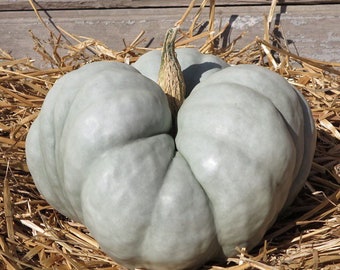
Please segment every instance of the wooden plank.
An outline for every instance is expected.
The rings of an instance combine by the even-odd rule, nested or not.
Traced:
[[[149,44],[153,47],[159,47],[163,39],[165,31],[170,27],[180,18],[184,11],[181,7],[168,9],[156,8],[154,9],[131,9],[121,10],[117,9],[99,10],[77,10],[51,11],[41,14],[49,26],[59,25],[71,33],[91,37],[102,41],[115,50],[120,50],[124,48],[122,40],[123,38],[130,43],[142,30],[146,30],[145,41],[140,45],[144,46]],[[338,27],[340,20],[340,5],[303,6],[295,6],[277,7],[274,19],[280,26],[279,30],[289,42],[292,52],[308,57],[326,61],[335,61],[340,62],[340,27]],[[36,17],[34,12],[24,11],[20,12],[3,12],[0,18],[0,48],[10,52],[17,58],[27,56],[36,59],[40,59],[33,50],[33,43],[28,33],[29,29],[43,39],[48,39],[48,33]],[[231,30],[226,36],[225,40],[232,40],[242,32],[247,31],[246,36],[239,42],[237,47],[240,48],[258,36],[263,36],[263,15],[268,14],[269,6],[255,6],[253,7],[216,7],[216,25],[224,25],[229,22],[232,26]],[[208,9],[206,9],[204,17],[208,19]],[[190,19],[183,27],[189,27]]]
[[[185,1],[181,0],[170,1],[164,0],[116,0],[112,1],[102,0],[72,0],[74,1],[66,0],[35,0],[35,4],[38,9],[54,10],[77,9],[105,9],[128,8],[154,8],[165,7],[163,8],[172,7],[187,7],[190,2],[190,0]],[[0,0],[0,11],[29,10],[33,10],[28,0]],[[271,0],[219,0],[215,1],[218,6],[240,6],[247,5],[251,6],[258,5],[270,5]],[[291,4],[304,4],[308,5],[327,4],[339,4],[340,0],[279,0],[278,4],[290,5]],[[199,5],[201,1],[196,1],[196,5]]]

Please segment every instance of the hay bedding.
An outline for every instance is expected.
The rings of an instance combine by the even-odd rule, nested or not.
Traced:
[[[113,51],[100,41],[72,35],[62,29],[58,30],[73,40],[72,44],[66,42],[46,25],[49,35],[48,41],[43,42],[31,32],[34,48],[51,67],[47,69],[38,69],[30,59],[14,59],[8,54],[0,49],[0,171],[2,196],[0,194],[0,269],[122,269],[103,253],[83,225],[72,222],[52,209],[36,190],[25,163],[25,137],[32,121],[35,119],[46,94],[57,78],[85,63],[105,59],[123,62],[133,62],[148,49],[138,47],[143,38],[143,33],[121,52]],[[206,269],[340,269],[340,143],[340,63],[328,63],[300,57],[290,52],[285,45],[285,40],[272,35],[271,21],[277,1],[273,1],[269,14],[265,19],[265,32],[263,38],[257,38],[241,50],[235,50],[235,44],[241,35],[226,48],[221,48],[218,44],[221,34],[227,26],[214,34],[214,1],[210,1],[209,18],[203,19],[202,11],[208,1],[204,0],[200,9],[193,9],[194,0],[177,24],[180,24],[192,15],[193,23],[187,32],[183,32],[177,43],[182,46],[189,46],[198,40],[202,45],[200,51],[219,55],[231,64],[252,63],[265,66],[281,74],[300,90],[309,102],[314,116],[318,131],[318,142],[312,170],[307,183],[292,206],[283,214],[266,236],[263,242],[252,251],[239,250],[239,255],[234,258],[229,258],[225,265],[205,265]],[[195,30],[205,21],[209,22],[206,30],[197,35]],[[44,22],[36,11],[38,20]]]

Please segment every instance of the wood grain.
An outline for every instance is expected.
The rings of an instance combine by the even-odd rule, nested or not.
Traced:
[[[53,10],[40,13],[51,29],[57,24],[73,34],[91,37],[102,41],[115,50],[120,50],[124,48],[123,39],[129,44],[142,30],[146,30],[145,39],[141,46],[159,47],[164,37],[166,30],[174,25],[184,12],[185,8],[141,8],[139,9],[109,9],[87,10]],[[308,57],[326,61],[335,61],[340,62],[340,4],[338,5],[329,5],[309,6],[297,5],[277,7],[274,19],[279,26],[278,30],[289,41],[292,52]],[[10,52],[16,57],[23,57],[27,56],[36,59],[41,59],[33,50],[33,42],[27,31],[31,30],[42,39],[48,39],[48,33],[32,11],[14,11],[10,12],[2,12],[0,18],[0,48]],[[243,32],[248,31],[236,47],[240,48],[258,36],[263,37],[263,18],[269,11],[269,6],[253,6],[241,7],[230,6],[216,8],[216,25],[224,25],[229,22],[232,26],[229,32],[225,35],[225,44]],[[190,19],[183,27],[189,27]]]
[[[161,7],[165,8],[170,7],[187,7],[191,0],[176,0],[172,1],[162,0],[116,0],[112,1],[104,0],[72,0],[74,1],[66,0],[35,0],[35,4],[38,9],[54,10],[77,9],[105,9],[128,8],[157,8]],[[28,0],[0,0],[0,11],[28,10],[33,10]],[[250,6],[259,5],[270,5],[271,1],[272,0],[217,0],[215,5],[222,6],[242,6],[246,5]],[[304,4],[308,5],[327,4],[340,4],[340,0],[278,0],[280,6],[282,4],[287,5],[296,4],[300,5]],[[196,1],[198,6],[201,1]]]

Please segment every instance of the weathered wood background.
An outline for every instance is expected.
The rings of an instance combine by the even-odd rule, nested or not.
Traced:
[[[172,26],[183,14],[190,0],[178,0],[174,1],[162,0],[56,0],[35,0],[35,4],[46,23],[52,28],[57,24],[72,34],[85,36],[100,40],[107,44],[111,49],[120,50],[124,48],[123,38],[128,44],[143,30],[146,30],[144,46],[158,47],[161,43],[166,29]],[[281,0],[276,8],[275,23],[288,42],[291,51],[300,55],[325,61],[333,61],[340,62],[340,0],[327,1],[287,0]],[[9,52],[16,57],[31,57],[35,59],[39,58],[33,50],[33,43],[29,34],[30,30],[43,39],[48,39],[48,33],[36,16],[28,0],[0,0],[0,48]],[[238,48],[255,39],[255,36],[263,36],[263,29],[264,15],[268,14],[271,0],[248,0],[240,1],[216,0],[216,24],[222,26],[229,22],[232,26],[225,41],[231,40],[242,32],[247,31],[246,35],[238,44]],[[184,26],[189,26],[190,20]],[[197,1],[198,6],[202,1]]]

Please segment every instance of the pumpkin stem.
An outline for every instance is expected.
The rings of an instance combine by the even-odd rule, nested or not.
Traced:
[[[178,27],[175,27],[168,30],[166,34],[162,50],[161,59],[161,63],[159,72],[158,83],[166,95],[168,99],[169,106],[171,111],[174,123],[176,122],[177,116],[178,111],[184,100],[185,94],[185,84],[183,74],[175,52],[175,40],[178,29]]]

